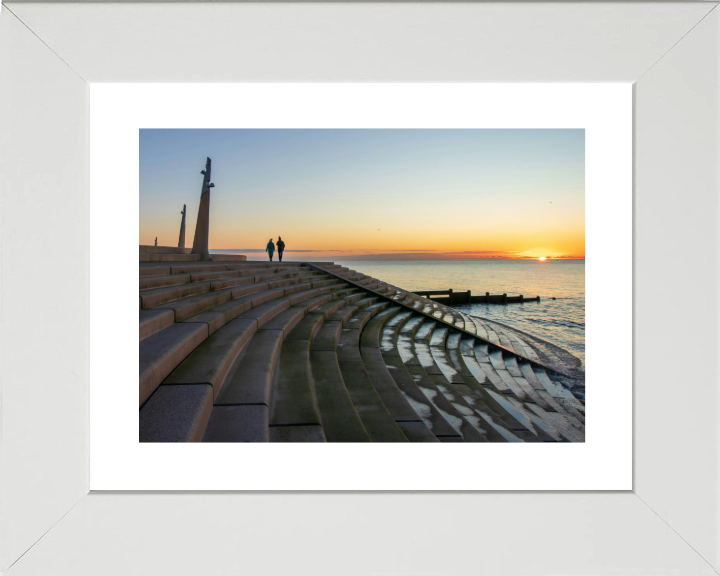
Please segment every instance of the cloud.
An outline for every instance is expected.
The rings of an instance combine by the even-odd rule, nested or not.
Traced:
[[[382,253],[360,254],[356,254],[338,255],[338,258],[344,261],[381,261],[385,260],[390,261],[415,260],[440,260],[447,259],[440,255],[433,253],[398,252],[396,253]]]
[[[502,258],[511,259],[507,256],[494,256],[473,254],[455,253],[423,252],[398,252],[394,253],[351,254],[345,255],[339,254],[337,258],[346,261],[371,261],[375,260],[382,261],[427,261],[450,260],[480,260],[492,258]]]
[[[499,253],[493,254],[487,253],[445,253],[431,252],[419,253],[397,252],[395,253],[350,254],[337,254],[336,259],[344,261],[455,261],[494,260],[536,260],[538,257],[518,257],[508,253]],[[584,259],[584,257],[568,257],[562,259]]]
[[[416,252],[436,252],[436,250],[428,249],[388,249],[384,250],[372,249],[360,248],[356,251],[360,251],[376,253],[393,253]]]
[[[503,252],[495,250],[490,251],[463,251],[447,252],[444,254],[463,255],[511,255],[516,253],[510,252]]]

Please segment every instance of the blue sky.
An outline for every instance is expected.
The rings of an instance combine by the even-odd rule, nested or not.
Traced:
[[[417,251],[440,254],[481,253],[533,254],[538,251],[554,256],[584,256],[584,130],[225,130],[140,130],[140,243],[152,243],[157,235],[161,245],[176,245],[182,204],[188,204],[186,245],[191,246],[206,155],[212,158],[211,228],[210,249],[263,248],[269,237],[286,236],[289,249],[375,253]]]

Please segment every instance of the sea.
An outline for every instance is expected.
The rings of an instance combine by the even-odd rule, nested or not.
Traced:
[[[527,297],[541,296],[541,301],[507,305],[489,304],[455,305],[457,309],[474,316],[503,324],[549,342],[566,350],[585,363],[585,260],[548,260],[416,261],[350,261],[334,260],[334,262],[410,291],[445,290],[452,288],[457,292],[471,290],[474,295],[494,294],[523,295]],[[249,260],[264,259],[249,257]]]
[[[474,295],[494,294],[523,295],[527,297],[541,296],[541,301],[507,305],[487,304],[458,305],[454,307],[468,314],[503,324],[559,346],[585,362],[585,260],[509,260],[485,261],[337,261],[337,263],[410,291],[452,289],[457,292],[471,290]]]

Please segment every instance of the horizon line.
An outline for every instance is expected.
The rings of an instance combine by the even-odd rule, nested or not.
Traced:
[[[426,254],[433,256],[459,256],[472,255],[474,252],[446,252],[426,250],[388,250],[379,253],[353,254],[356,256],[395,256],[399,255],[416,256]],[[306,250],[294,249],[286,249],[284,253],[296,252],[297,253],[326,253],[330,252],[343,253],[349,252],[347,250],[331,249],[310,249]],[[266,249],[254,248],[209,248],[209,250],[222,251],[252,252],[263,253],[267,251]],[[517,256],[499,255],[497,256],[481,256],[477,259],[496,259],[500,258],[513,259],[535,259],[542,256]],[[543,256],[548,259],[584,259],[587,257],[578,255],[562,256],[549,256]]]
[[[445,255],[438,254],[434,257],[416,258],[412,258],[413,254],[401,255],[394,254],[390,255],[376,254],[335,254],[333,255],[318,257],[323,259],[334,258],[339,260],[392,261],[532,261],[539,260],[541,256],[531,256],[515,257],[507,256],[466,258],[451,257],[440,257]],[[220,249],[215,249],[209,248],[211,255],[214,251],[233,252],[249,252],[254,255],[259,255],[265,252],[264,250]],[[586,260],[586,257],[582,256],[556,257],[547,256],[543,258],[547,261]],[[307,253],[318,252],[326,252],[328,251],[314,250]],[[291,257],[296,258],[301,257],[296,255]],[[305,252],[297,250],[292,252]],[[285,253],[291,252],[286,249]]]

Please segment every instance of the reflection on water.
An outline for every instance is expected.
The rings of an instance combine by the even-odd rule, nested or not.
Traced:
[[[408,290],[443,290],[451,288],[457,291],[472,290],[473,294],[483,295],[486,291],[495,294],[524,295],[528,297],[541,296],[541,302],[505,305],[490,305],[484,304],[458,305],[457,309],[471,315],[502,323],[562,347],[584,361],[585,321],[585,262],[581,260],[553,261],[457,261],[385,262],[342,262],[338,263]]]

